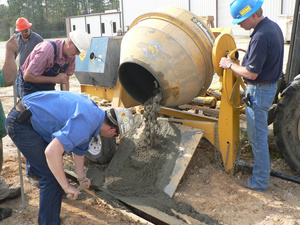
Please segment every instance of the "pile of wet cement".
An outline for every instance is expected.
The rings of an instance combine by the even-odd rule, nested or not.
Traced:
[[[163,190],[170,180],[170,176],[172,172],[179,153],[178,147],[180,144],[180,131],[176,126],[168,121],[159,121],[160,130],[158,134],[161,137],[155,139],[155,143],[148,144],[141,136],[145,135],[144,128],[144,123],[141,116],[136,116],[136,120],[135,125],[131,131],[122,140],[117,151],[105,172],[105,179],[103,187],[107,188],[112,192],[124,196],[146,196],[157,193],[159,191]]]
[[[118,149],[108,167],[103,171],[89,170],[87,176],[93,179],[93,184],[98,189],[117,197],[121,198],[130,199],[132,204],[138,204],[145,203],[149,206],[164,212],[169,215],[174,216],[172,210],[185,214],[207,224],[218,224],[218,222],[206,215],[200,214],[189,205],[175,201],[167,195],[164,191],[165,186],[170,183],[170,176],[172,172],[179,153],[179,148],[181,137],[181,132],[173,123],[167,120],[157,120],[157,124],[156,137],[149,142],[145,141],[149,135],[145,131],[145,121],[144,117],[140,115],[135,115],[135,124],[131,130],[122,140],[119,145]]]

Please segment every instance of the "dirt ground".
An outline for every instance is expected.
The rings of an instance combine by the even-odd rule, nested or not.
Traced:
[[[258,192],[246,189],[237,185],[235,181],[239,179],[245,180],[251,175],[249,171],[243,170],[232,176],[223,172],[218,168],[216,159],[214,146],[208,142],[205,138],[202,138],[182,179],[174,195],[174,199],[192,206],[197,212],[207,215],[222,224],[234,225],[273,224],[282,224],[286,225],[295,224],[300,224],[300,185],[296,183],[271,176],[269,187],[265,193]],[[118,208],[114,208],[103,200],[96,197],[82,190],[83,200],[71,201],[64,198],[61,213],[62,224],[146,224],[145,220],[140,220],[132,214],[124,211]],[[25,208],[23,206],[22,198],[7,201],[0,205],[0,207],[9,207],[13,209],[13,215],[9,218],[1,221],[1,224],[10,225],[18,225],[16,224],[28,225],[37,224],[37,220],[39,199],[39,192],[38,188],[34,187],[24,180]],[[3,139],[4,157],[4,164],[1,176],[5,178],[6,182],[14,187],[20,186],[20,182],[18,156],[18,151],[8,136]],[[294,175],[298,175],[289,168],[278,152],[276,146],[274,137],[272,131],[272,126],[270,126],[269,140],[272,159],[272,169],[284,173]],[[243,120],[241,123],[241,141],[242,151],[241,160],[249,163],[253,163],[253,157],[250,146],[247,141],[245,128]],[[6,115],[10,110],[14,104],[12,87],[0,88],[0,96]],[[71,91],[80,92],[80,86],[76,78],[72,76],[71,81]],[[22,156],[22,173],[24,179],[25,177],[25,160]],[[0,64],[3,64],[3,54],[0,54],[1,59]],[[3,44],[0,44],[0,48],[3,48]]]

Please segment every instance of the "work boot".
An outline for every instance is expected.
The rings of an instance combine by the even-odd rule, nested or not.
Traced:
[[[248,183],[247,180],[243,181],[244,180],[236,180],[236,183],[241,186],[248,189],[252,189],[251,188]]]
[[[10,191],[9,195],[5,198],[0,200],[0,204],[6,201],[6,200],[13,199],[17,198],[21,196],[21,187],[17,188],[9,189]]]
[[[12,214],[12,209],[8,208],[0,208],[0,221],[1,221],[11,216]]]

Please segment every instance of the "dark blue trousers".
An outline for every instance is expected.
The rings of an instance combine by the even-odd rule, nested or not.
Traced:
[[[40,176],[39,184],[40,188],[39,214],[38,219],[39,225],[60,225],[60,220],[59,215],[60,215],[63,190],[50,170],[48,166],[44,152],[48,144],[32,127],[30,122],[28,121],[22,123],[18,121],[19,112],[14,107],[9,114],[6,121],[6,127],[8,134],[17,147],[22,153],[29,162],[34,173]]]

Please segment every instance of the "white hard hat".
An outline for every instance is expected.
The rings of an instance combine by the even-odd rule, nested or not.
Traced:
[[[81,53],[85,54],[89,47],[91,42],[91,36],[86,32],[82,30],[75,30],[71,32],[70,31],[69,36],[70,38],[74,44],[78,49],[80,52]]]
[[[134,118],[132,113],[130,109],[128,109],[119,107],[117,108],[113,108],[117,119],[117,121],[114,119],[109,110],[107,111],[107,115],[109,119],[114,125],[118,126],[119,132],[119,136],[121,137],[130,130],[132,126],[134,123]]]

